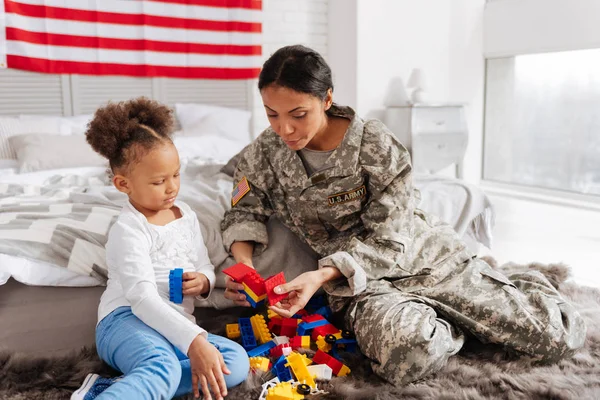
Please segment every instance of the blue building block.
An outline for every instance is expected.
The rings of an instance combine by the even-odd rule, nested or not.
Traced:
[[[271,371],[279,378],[280,382],[286,382],[293,379],[292,374],[290,368],[285,366],[287,362],[286,358],[283,354],[274,365]]]
[[[255,348],[247,351],[249,357],[257,357],[265,355],[269,353],[270,349],[276,347],[276,343],[272,340]]]
[[[332,312],[329,306],[325,306],[321,307],[314,312],[314,314],[318,314],[323,316],[325,319],[329,319],[331,317],[332,313]]]
[[[315,310],[327,305],[327,300],[325,296],[323,295],[317,295],[315,296],[314,296],[310,299],[305,307],[305,309],[310,310]]]
[[[257,344],[254,334],[251,323],[250,318],[239,318],[238,322],[240,327],[240,331],[242,339],[242,345],[246,351],[256,348]]]
[[[304,322],[298,325],[297,331],[297,335],[299,336],[303,336],[307,333],[306,332],[320,326],[327,325],[330,323],[326,320],[319,320],[317,321],[308,323]]]
[[[170,271],[169,276],[169,300],[177,304],[181,304],[183,301],[182,285],[183,281],[183,269],[179,268]]]
[[[258,303],[253,300],[251,296],[243,291],[238,291],[241,293],[246,295],[246,300],[250,303],[253,308],[256,308],[261,306],[265,304],[265,301],[263,300],[259,301]]]

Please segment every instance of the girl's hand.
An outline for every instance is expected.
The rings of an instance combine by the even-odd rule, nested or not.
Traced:
[[[183,275],[183,282],[182,287],[183,291],[183,295],[187,295],[198,296],[207,292],[210,288],[210,283],[208,279],[204,274],[196,272],[185,272]]]
[[[244,307],[251,307],[251,304],[247,300],[245,294],[239,292],[239,290],[244,290],[243,284],[233,281],[229,276],[225,276],[225,285],[226,289],[224,295],[228,299],[234,301],[236,305]],[[253,268],[253,264],[247,260],[242,263],[252,268]]]
[[[202,388],[204,399],[211,400],[212,398],[209,389],[209,385],[217,400],[222,400],[227,394],[227,389],[223,374],[229,375],[231,373],[225,364],[221,353],[202,335],[198,335],[193,341],[188,351],[188,356],[190,360],[192,379],[192,387],[195,398],[199,398],[199,383]]]
[[[290,318],[300,310],[304,308],[313,295],[323,284],[323,274],[318,270],[303,273],[291,281],[274,288],[275,294],[280,294],[289,293],[288,297],[282,300],[269,308],[281,316]]]

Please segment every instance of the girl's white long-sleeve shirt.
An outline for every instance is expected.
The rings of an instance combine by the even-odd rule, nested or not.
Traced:
[[[192,341],[200,334],[207,336],[207,332],[197,325],[193,315],[194,305],[194,296],[184,296],[182,305],[169,301],[169,274],[172,269],[181,268],[186,272],[198,272],[206,275],[210,283],[210,291],[204,298],[212,292],[215,282],[214,267],[211,263],[200,229],[197,217],[188,205],[177,200],[175,204],[180,210],[183,216],[163,226],[154,225],[148,222],[145,216],[134,208],[129,202],[124,206],[117,220],[111,228],[106,246],[106,258],[108,269],[108,280],[107,287],[101,298],[98,313],[99,322],[117,308],[123,306],[130,306],[134,315],[162,335],[186,355]]]

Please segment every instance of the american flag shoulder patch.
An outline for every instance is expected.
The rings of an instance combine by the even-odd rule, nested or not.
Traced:
[[[239,182],[234,189],[232,193],[232,207],[236,205],[249,191],[250,193],[250,187],[247,178],[244,176]]]

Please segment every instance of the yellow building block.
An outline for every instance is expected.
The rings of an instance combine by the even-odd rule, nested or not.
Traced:
[[[261,344],[269,342],[272,338],[271,334],[265,321],[264,316],[260,315],[261,314],[257,314],[250,318],[250,319],[255,338]]]
[[[270,361],[268,358],[264,357],[251,357],[249,358],[250,362],[250,366],[252,370],[259,370],[267,372],[269,371],[269,367]]]
[[[244,287],[244,292],[246,293],[257,303],[263,300],[268,296],[265,294],[261,296],[257,296],[252,290],[251,288],[244,283],[242,283]]]
[[[342,377],[347,375],[352,371],[345,365],[344,364],[340,370],[337,375],[338,377]]]
[[[306,349],[310,349],[310,341],[311,337],[309,336],[301,336],[301,347]]]
[[[268,319],[277,318],[282,318],[276,312],[270,309],[267,310],[267,315]]]
[[[319,335],[317,339],[316,344],[319,350],[324,351],[322,352],[328,353],[331,351],[332,347],[332,345],[326,342],[324,336],[320,335]]]
[[[268,389],[266,397],[267,400],[300,400],[304,399],[304,395],[297,392],[290,382],[282,382],[273,387]]]
[[[227,324],[226,327],[226,336],[230,339],[235,339],[240,338],[241,334],[240,331],[239,324]]]
[[[314,376],[308,371],[307,366],[312,361],[310,360],[306,361],[307,357],[308,356],[293,352],[286,357],[287,362],[286,366],[289,366],[292,370],[298,382],[304,383],[313,388],[315,388],[316,384],[314,380]]]

